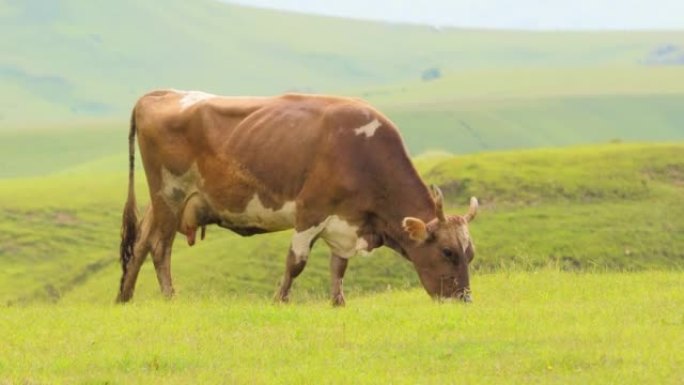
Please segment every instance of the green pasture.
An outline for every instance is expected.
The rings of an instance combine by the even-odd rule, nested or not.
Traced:
[[[137,301],[131,305],[80,303],[6,307],[0,313],[0,383],[101,384],[185,384],[189,383],[272,384],[299,383],[336,384],[489,384],[493,383],[598,384],[681,384],[684,380],[684,332],[684,293],[681,289],[682,272],[600,273],[571,273],[549,268],[530,272],[501,271],[494,274],[474,275],[475,301],[472,305],[432,302],[422,290],[392,290],[379,294],[350,298],[346,308],[334,309],[324,299],[308,298],[286,306],[273,305],[266,299],[244,296],[183,296],[169,302],[153,299]]]

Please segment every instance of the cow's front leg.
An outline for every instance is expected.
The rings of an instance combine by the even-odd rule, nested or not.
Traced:
[[[285,273],[279,289],[274,299],[279,302],[289,302],[289,294],[293,281],[303,270],[306,265],[308,254],[298,255],[291,246],[287,256]]]
[[[345,306],[345,300],[343,290],[343,279],[348,263],[348,259],[340,257],[333,253],[330,260],[331,289],[332,302],[333,306]]]

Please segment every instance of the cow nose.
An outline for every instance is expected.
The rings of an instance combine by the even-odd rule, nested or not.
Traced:
[[[465,303],[471,303],[472,301],[472,296],[471,292],[469,288],[466,288],[461,291],[461,292],[457,294],[457,298],[464,302]]]

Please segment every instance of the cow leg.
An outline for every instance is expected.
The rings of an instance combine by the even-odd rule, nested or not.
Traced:
[[[149,238],[152,230],[152,207],[149,206],[140,224],[139,237],[134,245],[133,256],[126,266],[125,273],[122,274],[120,289],[116,301],[120,303],[127,302],[131,299],[134,293],[135,286],[140,269],[146,257],[150,250]]]
[[[161,240],[153,247],[152,252],[153,261],[160,289],[163,295],[167,298],[173,297],[174,291],[172,283],[170,261],[172,246],[174,238],[173,233],[170,237],[168,236]]]
[[[321,218],[318,214],[321,210],[312,209],[317,206],[310,200],[302,199],[309,202],[307,209],[298,203],[295,233],[292,238],[290,247],[286,261],[285,273],[279,289],[276,293],[275,300],[279,302],[288,302],[290,289],[294,279],[303,271],[312,248],[317,239],[327,224],[327,220]]]
[[[333,253],[330,260],[331,289],[332,302],[333,306],[345,306],[345,300],[343,290],[343,279],[348,263],[348,259],[340,257]]]
[[[150,249],[148,242],[137,242],[134,248],[134,255],[127,265],[126,273],[122,276],[122,280],[119,293],[116,301],[121,303],[128,302],[133,296],[138,274],[143,263]]]
[[[279,289],[274,299],[279,302],[289,302],[289,293],[294,279],[299,275],[300,275],[306,265],[308,254],[299,256],[294,252],[292,246],[287,255],[285,273]]]
[[[171,253],[177,227],[178,219],[168,208],[165,204],[159,204],[155,209],[154,231],[151,235],[150,240],[152,258],[161,292],[166,298],[171,298],[174,292],[171,275]]]

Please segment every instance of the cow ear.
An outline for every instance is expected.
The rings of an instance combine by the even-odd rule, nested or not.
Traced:
[[[417,218],[411,217],[407,217],[403,219],[402,224],[404,230],[409,236],[413,240],[417,241],[421,243],[425,241],[428,237],[428,233],[426,224],[421,220]]]

